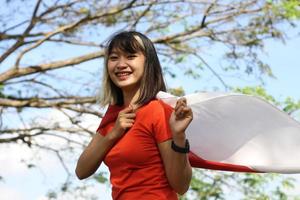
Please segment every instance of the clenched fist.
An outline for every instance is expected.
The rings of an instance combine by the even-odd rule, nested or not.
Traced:
[[[115,138],[120,138],[126,131],[128,129],[132,127],[134,123],[136,115],[132,106],[130,104],[130,106],[120,111],[116,120],[115,124],[113,128],[112,133],[113,134]]]

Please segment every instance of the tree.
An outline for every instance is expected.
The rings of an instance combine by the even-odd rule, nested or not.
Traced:
[[[164,67],[165,76],[176,78],[176,71],[172,66],[176,66],[182,73],[198,78],[203,70],[209,70],[227,90],[231,89],[230,85],[226,84],[219,72],[229,74],[242,73],[248,76],[257,76],[263,79],[265,75],[272,76],[272,69],[258,57],[263,50],[265,39],[271,39],[283,41],[288,37],[285,32],[286,28],[297,26],[296,20],[300,18],[299,2],[295,0],[282,0],[272,1],[254,0],[236,1],[216,0],[212,1],[204,0],[195,1],[173,0],[148,0],[101,1],[91,0],[34,0],[30,1],[16,0],[7,0],[1,4],[7,10],[1,9],[0,17],[0,62],[1,66],[0,83],[0,109],[1,113],[0,128],[0,143],[5,144],[9,143],[15,145],[26,144],[30,147],[51,152],[57,155],[69,176],[68,181],[72,178],[72,174],[66,164],[65,152],[71,153],[82,149],[95,131],[87,121],[99,121],[104,112],[97,105],[97,95],[100,85],[102,64],[105,44],[110,35],[116,31],[133,29],[144,33],[150,37],[155,44]],[[218,71],[207,63],[204,54],[212,53],[214,48],[221,48],[224,52],[225,67],[221,67]],[[50,138],[56,138],[61,144],[50,144],[46,141]],[[52,113],[61,117],[52,119],[47,114]],[[245,178],[238,178],[237,180],[245,180]]]

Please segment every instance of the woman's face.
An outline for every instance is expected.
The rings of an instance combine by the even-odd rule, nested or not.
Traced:
[[[140,86],[140,82],[144,73],[145,57],[142,52],[139,52],[132,54],[120,51],[114,50],[113,49],[111,53],[108,57],[107,67],[108,69],[108,73],[113,83],[123,91],[129,91],[138,90]]]

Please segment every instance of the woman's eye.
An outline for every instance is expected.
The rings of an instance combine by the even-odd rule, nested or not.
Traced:
[[[115,56],[110,56],[109,59],[111,60],[115,60],[119,57]]]
[[[129,59],[133,59],[137,56],[135,55],[129,55],[128,57]]]

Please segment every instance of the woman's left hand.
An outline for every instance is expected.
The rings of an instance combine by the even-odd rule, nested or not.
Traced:
[[[171,129],[173,134],[173,138],[180,138],[185,139],[185,131],[188,126],[192,120],[193,118],[193,114],[191,108],[187,106],[187,103],[185,98],[180,98],[177,102],[173,113],[172,114],[169,121]]]

